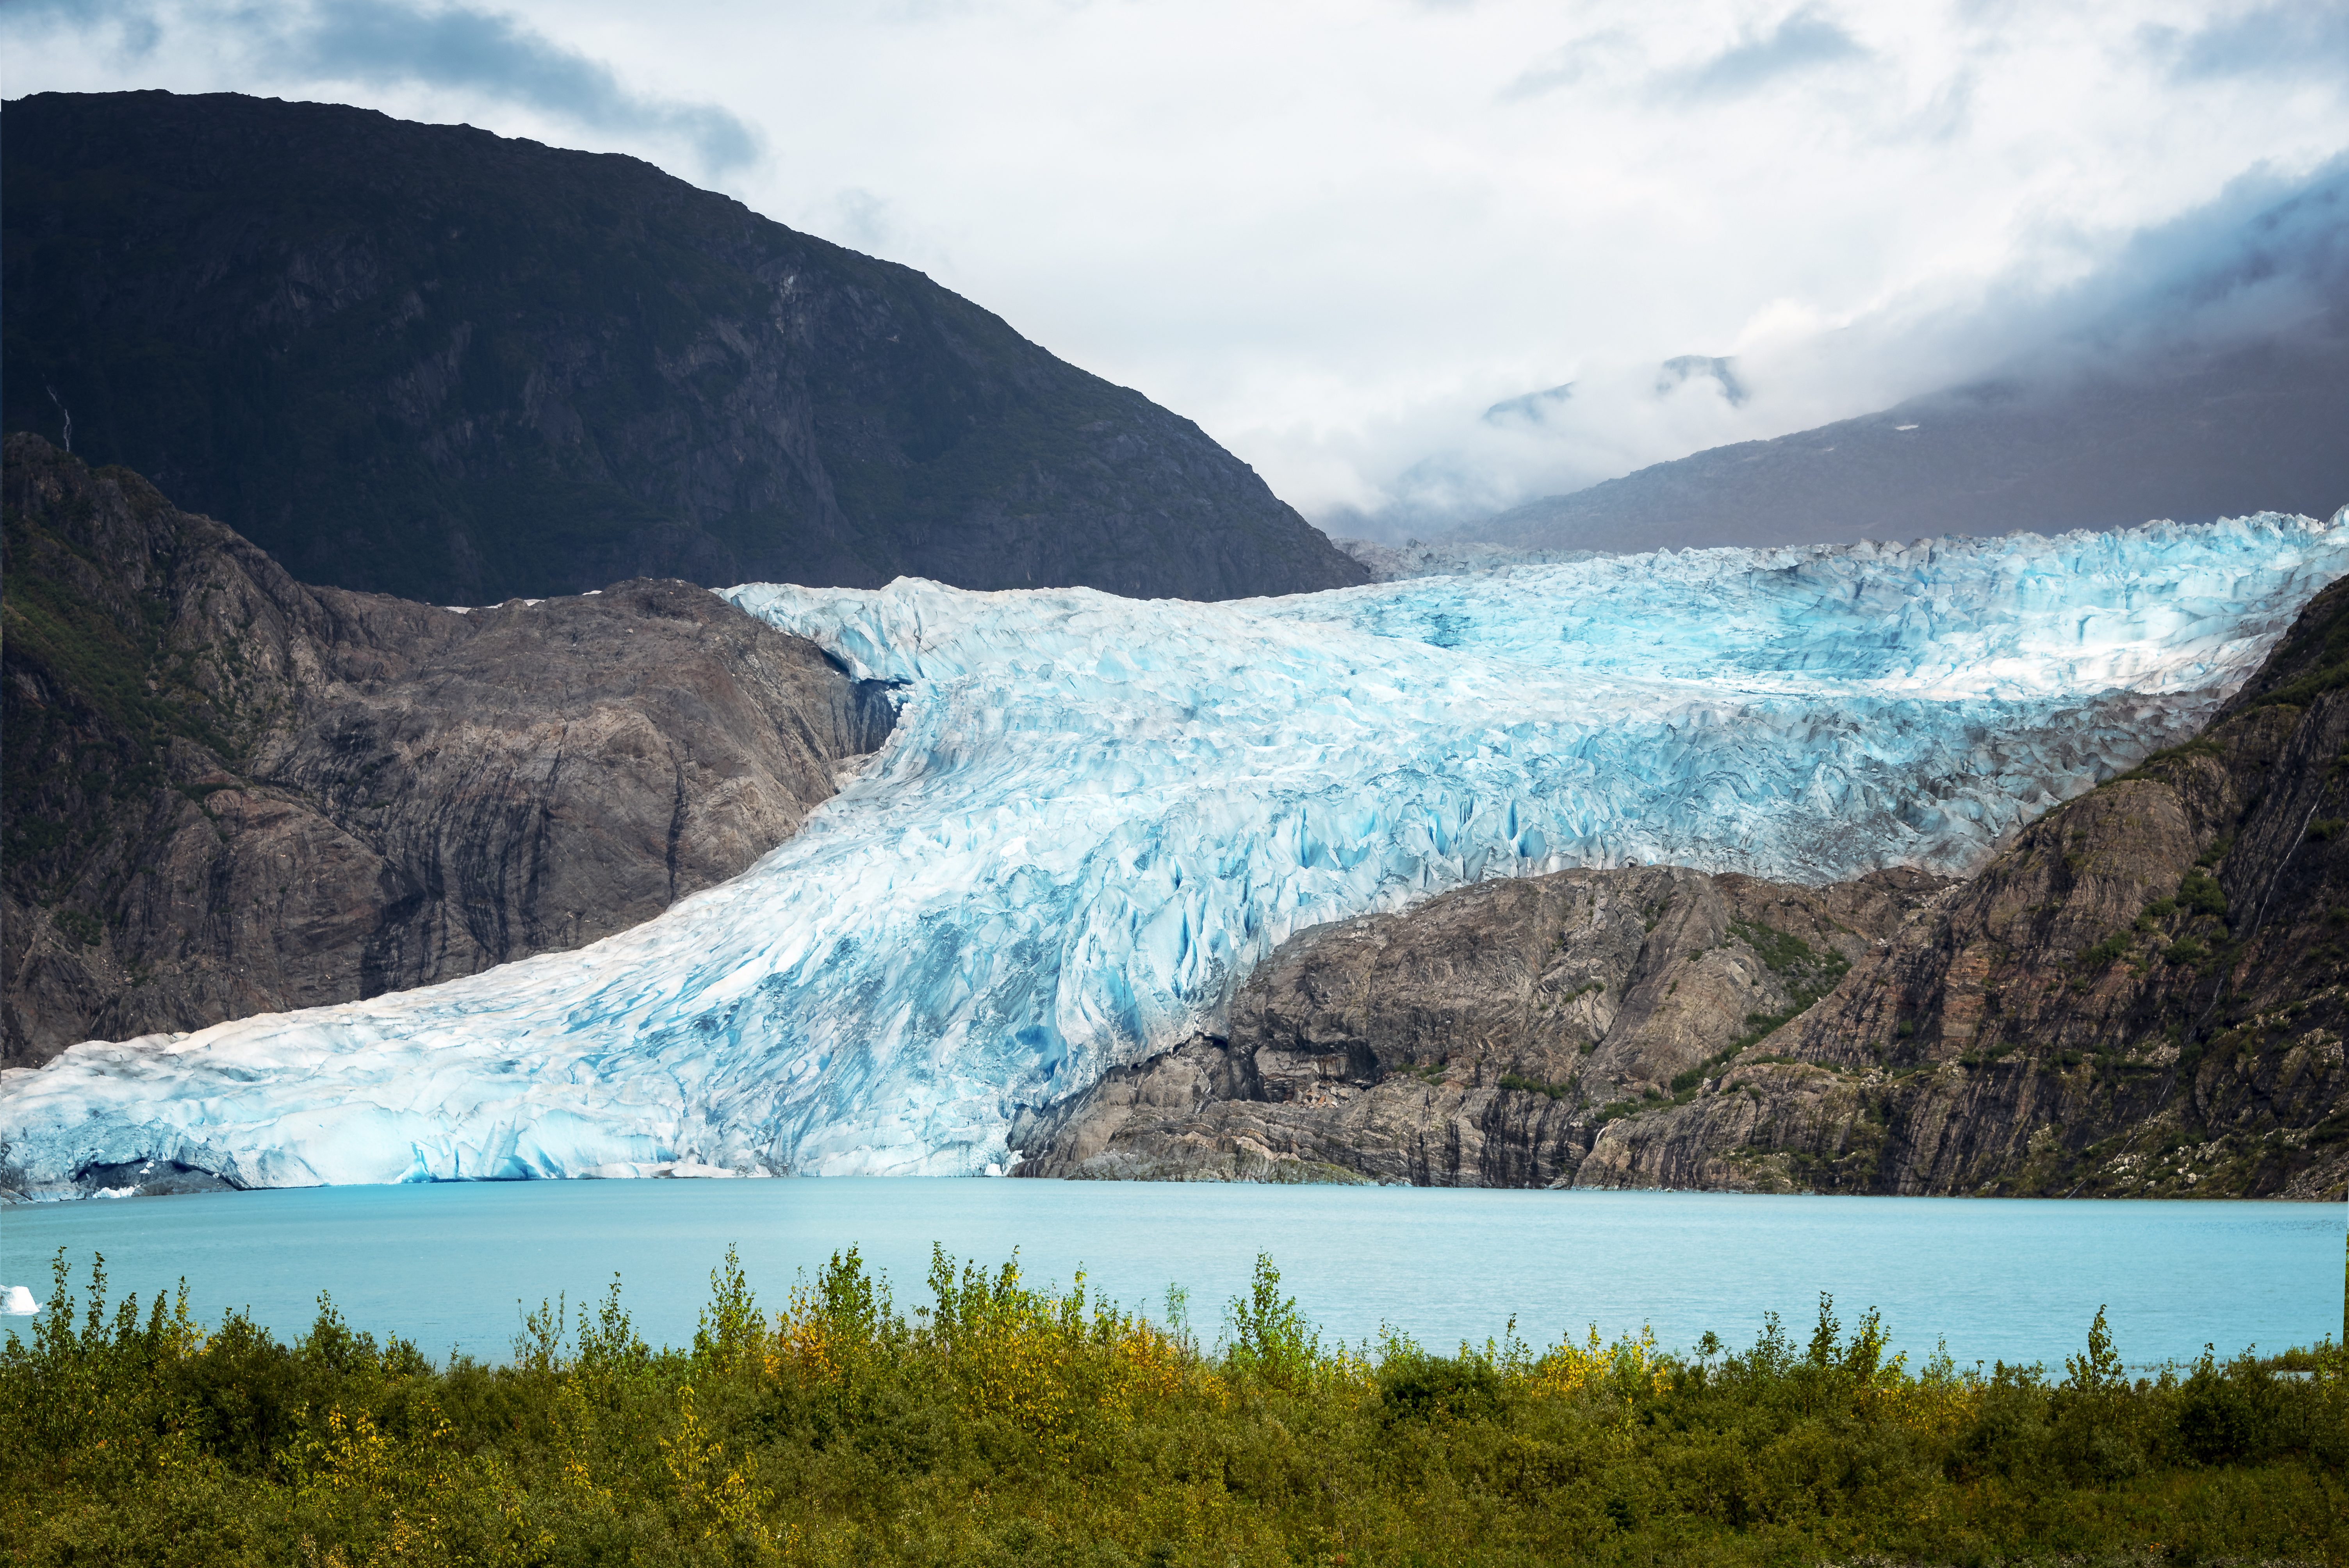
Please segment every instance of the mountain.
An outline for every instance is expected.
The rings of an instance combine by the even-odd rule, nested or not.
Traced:
[[[2154,518],[2192,521],[2262,510],[2325,517],[2349,499],[2349,302],[2293,339],[2145,360],[2126,375],[2096,373],[1976,384],[1786,437],[1716,448],[1566,495],[1541,498],[1456,530],[1451,538],[1538,550],[1639,551],[2129,527]]]
[[[1294,936],[1250,977],[1227,1028],[1117,1072],[1018,1129],[1019,1174],[1136,1179],[1380,1180],[1444,1185],[1694,1188],[1934,1195],[2341,1198],[2349,1189],[2349,583],[2317,595],[2265,664],[2199,736],[2042,817],[1976,876],[1960,882],[1889,872],[1816,890],[1673,869],[1579,871],[1453,892],[1405,913],[1365,916]]]
[[[691,1171],[976,1174],[1008,1165],[1029,1123],[1123,1067],[1249,1024],[1252,987],[1281,984],[1283,943],[1331,922],[1396,914],[1462,888],[1640,869],[1644,891],[1509,943],[1489,919],[1491,962],[1532,965],[1550,941],[1589,928],[1556,991],[1529,985],[1447,1047],[1547,1086],[1527,1106],[1571,1121],[1577,1062],[1611,1103],[1659,1092],[1765,1017],[1827,987],[1832,924],[1889,934],[1906,911],[1797,892],[1903,867],[1930,877],[1974,872],[2042,814],[2198,731],[2319,590],[2349,571],[2349,522],[2271,517],[2066,537],[1617,557],[1217,605],[1121,599],[1081,588],[991,595],[905,581],[883,590],[752,585],[725,595],[768,626],[818,645],[856,679],[901,683],[898,722],[875,762],[748,871],[595,946],[334,1007],[222,1023],[181,1041],[83,1042],[37,1071],[0,1077],[0,1139],[21,1187],[83,1191],[90,1171],[163,1159],[242,1184]],[[1627,1011],[1616,966],[1641,967],[1651,1027]],[[1509,1007],[1541,1053],[1504,1068]],[[1568,1016],[1609,1023],[1587,1058]],[[1730,872],[1775,885],[1722,892]]]
[[[1,664],[0,894],[0,1066],[35,1065],[78,1039],[198,1029],[228,1019],[355,1000],[595,941],[739,872],[791,833],[894,722],[886,693],[705,591],[671,581],[622,583],[595,594],[458,613],[429,605],[299,583],[233,530],[180,510],[127,469],[92,469],[33,435],[8,437],[0,480],[6,569]]]
[[[36,95],[6,104],[0,144],[0,346],[5,356],[5,428],[47,432],[90,460],[135,469],[190,510],[220,518],[305,581],[456,605],[577,593],[634,575],[875,586],[904,573],[982,589],[1083,584],[1126,595],[1216,599],[1312,590],[1364,582],[1366,574],[1192,423],[1051,356],[990,314],[913,271],[802,235],[630,158],[571,151],[339,106],[141,92]]]

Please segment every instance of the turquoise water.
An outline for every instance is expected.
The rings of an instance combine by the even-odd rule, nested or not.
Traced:
[[[208,1321],[236,1305],[286,1336],[305,1328],[325,1289],[357,1327],[408,1336],[430,1354],[507,1355],[523,1302],[599,1295],[616,1270],[640,1331],[656,1343],[688,1342],[711,1270],[732,1242],[764,1303],[780,1305],[795,1273],[853,1243],[893,1277],[901,1307],[922,1302],[931,1244],[993,1264],[1017,1249],[1030,1279],[1066,1283],[1081,1265],[1095,1290],[1160,1315],[1170,1281],[1188,1287],[1195,1325],[1212,1334],[1223,1303],[1246,1286],[1256,1252],[1269,1251],[1302,1307],[1330,1334],[1356,1340],[1391,1322],[1438,1348],[1501,1333],[1510,1315],[1537,1345],[1596,1324],[1609,1336],[1651,1324],[1666,1346],[1685,1347],[1705,1330],[1747,1344],[1771,1309],[1806,1338],[1820,1290],[1832,1292],[1846,1324],[1877,1305],[1902,1349],[1930,1352],[1940,1336],[1961,1360],[2059,1360],[2077,1349],[2100,1303],[2130,1362],[2311,1343],[2341,1328],[2344,1212],[2340,1205],[2231,1202],[2093,1202],[1055,1182],[1050,1181],[843,1180],[521,1182],[333,1188],[21,1206],[0,1212],[0,1280],[47,1297],[50,1253],[63,1245],[80,1282],[94,1249],[104,1252],[113,1289],[147,1295],[184,1276]]]

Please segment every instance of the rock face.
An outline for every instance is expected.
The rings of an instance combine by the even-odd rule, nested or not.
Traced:
[[[2349,1188],[2349,1115],[2343,1114],[2343,1033],[2349,1028],[2349,850],[2342,758],[2349,753],[2349,593],[2337,585],[2314,599],[2288,640],[2202,737],[2051,813],[1905,939],[1868,958],[1795,1029],[1783,1063],[1738,1064],[1699,1102],[1609,1129],[1593,1154],[1609,1182],[1935,1193],[2341,1197]]]
[[[1667,869],[1580,872],[1469,888],[1409,912],[1323,927],[1286,944],[1235,1003],[1229,1039],[1197,1038],[1027,1121],[1022,1175],[1266,1178],[1325,1170],[1431,1184],[1624,1186],[1930,1194],[2342,1197],[2349,1186],[2344,1036],[2349,1033],[2349,583],[2312,600],[2292,634],[2201,737],[2044,816],[1978,876],[1958,884],[1890,873],[1815,891]]]
[[[818,650],[684,583],[634,581],[584,596],[459,612],[390,598],[302,585],[231,529],[176,509],[135,474],[88,468],[35,437],[12,436],[5,446],[5,1062],[35,1065],[76,1040],[198,1027],[225,1018],[336,1002],[463,975],[523,955],[595,941],[748,867],[837,789],[836,772],[880,746],[894,719],[885,689],[850,679]]]
[[[1920,873],[1892,871],[1823,891],[1673,868],[1571,872],[1480,884],[1436,898],[1411,912],[1335,923],[1294,937],[1249,979],[1231,1007],[1228,1038],[1196,1038],[1154,1060],[1113,1073],[1084,1095],[1030,1120],[1013,1135],[1024,1175],[1306,1179],[1336,1171],[1417,1184],[1520,1186],[1571,1183],[1599,1128],[1635,1109],[1689,1091],[1726,1052],[1801,1007],[1948,883]]]
[[[351,107],[141,92],[32,95],[7,104],[0,155],[5,428],[42,431],[96,460],[135,468],[183,504],[227,521],[305,580],[459,605],[576,593],[632,576],[877,587],[903,573],[978,589],[1087,585],[1123,595],[1218,599],[1363,583],[1366,573],[1190,421],[1055,358],[994,315],[912,271],[800,234],[633,159],[562,150],[463,127],[414,125]]]

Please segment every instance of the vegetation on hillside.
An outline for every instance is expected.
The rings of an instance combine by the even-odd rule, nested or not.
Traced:
[[[101,560],[89,539],[96,487],[84,482],[61,496],[39,494],[12,468],[11,486],[0,506],[0,631],[13,680],[5,751],[0,749],[0,799],[5,801],[5,847],[9,891],[45,908],[71,890],[106,840],[126,830],[126,816],[148,814],[150,793],[172,782],[167,763],[178,745],[202,767],[241,761],[246,739],[214,693],[231,688],[222,666],[237,650],[173,645],[173,584],[168,566],[131,580],[119,562]],[[129,523],[145,529],[170,509],[153,488],[125,469],[107,469],[93,477],[112,483]],[[70,909],[54,919],[97,925],[101,916]],[[102,889],[108,897],[120,891],[119,875]],[[201,803],[199,789],[181,784],[181,792]],[[29,691],[49,699],[20,700]]]
[[[616,1285],[594,1313],[549,1303],[527,1316],[510,1365],[431,1364],[409,1343],[358,1333],[322,1297],[316,1324],[291,1346],[234,1314],[208,1332],[179,1300],[108,1304],[101,1260],[78,1301],[61,1253],[47,1312],[0,1356],[0,1546],[22,1563],[1343,1563],[1898,1561],[2340,1559],[2349,1552],[2349,1363],[2331,1343],[2280,1358],[2200,1362],[2131,1378],[2099,1318],[2062,1372],[1894,1357],[1874,1312],[1847,1330],[1826,1298],[1806,1341],[1769,1317],[1751,1347],[1731,1354],[1710,1334],[1686,1357],[1663,1353],[1650,1336],[1530,1347],[1513,1334],[1443,1357],[1391,1334],[1376,1345],[1324,1346],[1264,1257],[1211,1348],[1193,1336],[1175,1292],[1163,1326],[1072,1290],[1032,1289],[1013,1263],[990,1272],[936,1256],[929,1305],[907,1315],[850,1251],[765,1314],[730,1253],[689,1349],[654,1350],[632,1328]]]

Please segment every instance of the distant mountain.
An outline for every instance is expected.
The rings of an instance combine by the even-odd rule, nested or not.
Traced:
[[[2131,526],[2157,517],[2189,521],[2269,510],[2323,516],[2349,501],[2349,305],[2300,339],[2180,358],[2128,376],[1971,386],[1780,438],[1716,448],[1566,495],[1546,497],[1458,529],[1451,538],[1534,549],[1615,551],[1849,541]]]
[[[1191,422],[1051,356],[990,314],[911,271],[801,234],[630,158],[562,150],[463,127],[415,125],[349,107],[142,92],[29,97],[6,105],[0,155],[5,427],[70,439],[76,455],[140,469],[183,505],[226,521],[308,582],[463,604],[578,592],[632,576],[873,586],[908,573],[975,588],[1084,584],[1130,595],[1212,599],[1350,585],[1366,573]]]

